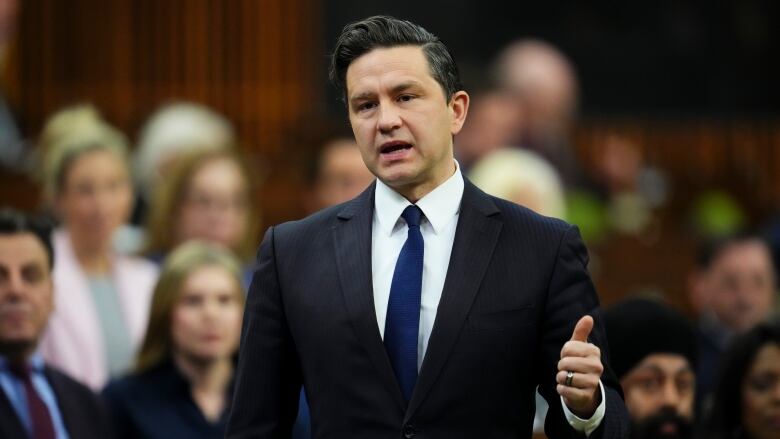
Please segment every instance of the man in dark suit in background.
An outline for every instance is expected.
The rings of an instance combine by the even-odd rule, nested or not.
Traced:
[[[18,212],[4,209],[0,211],[0,438],[15,438],[51,439],[60,438],[112,438],[107,418],[97,398],[88,388],[63,374],[45,365],[41,357],[35,351],[40,336],[46,325],[53,306],[51,269],[53,265],[53,252],[48,227]]]
[[[364,161],[378,181],[353,200],[297,221],[270,228],[260,246],[259,261],[246,306],[234,403],[227,434],[230,438],[289,438],[302,382],[309,398],[314,438],[504,438],[531,437],[536,386],[550,405],[545,428],[549,438],[587,436],[619,439],[628,435],[628,419],[616,379],[606,366],[606,345],[597,296],[587,271],[587,254],[576,229],[559,220],[542,217],[524,208],[485,194],[463,178],[453,155],[453,138],[465,122],[470,97],[461,88],[455,64],[446,47],[433,34],[410,22],[377,16],[346,26],[336,44],[330,76],[343,91],[352,127]]]

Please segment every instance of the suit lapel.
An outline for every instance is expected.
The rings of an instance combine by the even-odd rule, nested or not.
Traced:
[[[338,272],[347,310],[357,335],[376,368],[381,381],[385,383],[401,409],[405,409],[405,404],[380,335],[377,323],[373,295],[371,252],[373,211],[375,184],[373,184],[357,198],[347,204],[337,217],[337,222],[333,227],[334,242]]]
[[[420,405],[433,386],[458,336],[481,283],[503,225],[496,215],[499,211],[490,198],[466,180],[454,242],[442,294],[427,350],[413,394],[406,415],[408,419]]]
[[[27,437],[27,433],[19,418],[16,411],[8,399],[4,391],[0,388],[0,437],[17,438],[22,438]]]
[[[71,437],[80,437],[80,420],[84,418],[84,413],[78,409],[82,408],[77,405],[67,403],[68,391],[61,378],[52,370],[47,367],[44,369],[44,373],[56,397],[57,403],[65,428]]]

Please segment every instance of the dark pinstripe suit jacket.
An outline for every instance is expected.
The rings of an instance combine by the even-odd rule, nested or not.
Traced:
[[[531,436],[536,385],[551,405],[545,429],[551,438],[578,437],[566,421],[554,383],[561,347],[570,337],[577,319],[589,313],[597,320],[590,340],[601,347],[607,364],[606,341],[597,297],[586,268],[588,256],[576,229],[559,220],[542,217],[522,207],[487,195],[466,181],[453,249],[436,319],[414,393],[408,406],[404,401],[380,337],[373,302],[371,264],[371,238],[375,185],[350,202],[325,210],[302,220],[269,228],[259,250],[259,261],[246,306],[234,404],[228,428],[228,438],[288,438],[294,421],[300,384],[304,383],[310,404],[314,438],[514,438]],[[616,379],[608,367],[602,379],[606,389],[606,417],[592,437],[621,438],[628,436],[628,419]]]

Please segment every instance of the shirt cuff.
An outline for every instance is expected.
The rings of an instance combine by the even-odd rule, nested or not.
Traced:
[[[561,398],[561,402],[565,416],[570,425],[578,432],[584,432],[588,437],[600,426],[605,414],[605,391],[602,382],[599,380],[599,385],[601,393],[601,402],[592,416],[588,419],[582,419],[572,413],[566,405],[562,396]]]

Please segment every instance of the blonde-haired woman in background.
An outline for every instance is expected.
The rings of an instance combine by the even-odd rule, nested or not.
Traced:
[[[53,236],[56,263],[53,270],[56,306],[41,344],[44,359],[96,390],[101,389],[110,377],[125,373],[131,364],[135,349],[141,340],[146,323],[151,292],[157,276],[157,268],[146,260],[120,255],[114,251],[112,241],[114,234],[129,216],[133,194],[127,159],[127,143],[123,134],[105,122],[92,106],[80,105],[64,109],[50,117],[39,140],[43,156],[43,181],[45,198],[60,219],[61,225]]]
[[[231,398],[235,356],[238,347],[244,300],[239,263],[228,251],[210,244],[191,240],[174,250],[165,261],[154,293],[146,336],[136,361],[136,372],[111,384],[103,391],[118,434],[127,438],[223,438]]]

